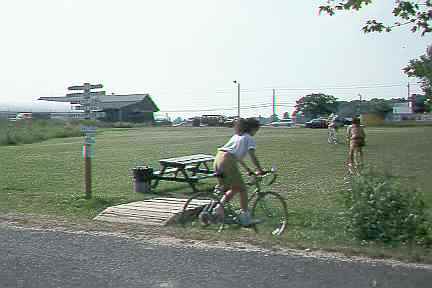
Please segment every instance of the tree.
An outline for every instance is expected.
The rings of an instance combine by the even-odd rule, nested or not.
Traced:
[[[409,77],[417,77],[420,81],[421,87],[425,95],[425,101],[424,103],[425,107],[424,111],[430,111],[432,107],[432,49],[432,45],[427,48],[426,54],[419,57],[419,59],[410,60],[409,65],[402,69]]]
[[[401,20],[389,25],[374,19],[367,21],[365,26],[361,29],[366,33],[371,32],[389,32],[396,28],[401,26],[410,25],[412,32],[421,32],[422,37],[427,33],[432,32],[432,0],[414,1],[408,1],[396,0],[394,9],[393,9],[392,14]],[[323,5],[319,7],[320,13],[324,12],[332,16],[339,10],[359,10],[363,7],[372,3],[374,0],[327,0],[327,5]]]
[[[394,99],[388,100],[375,98],[370,100],[364,100],[342,101],[338,102],[338,109],[337,114],[342,117],[352,117],[360,113],[371,113],[379,115],[383,117],[388,113],[393,111],[393,104],[403,102],[408,100],[400,99]]]
[[[325,116],[329,114],[337,111],[338,104],[337,99],[333,96],[320,93],[315,94],[310,94],[303,97],[296,101],[295,109],[295,113],[301,112],[304,116],[310,118],[314,118],[320,116]]]
[[[392,14],[401,20],[391,24],[385,24],[374,19],[368,20],[362,29],[365,33],[374,32],[391,32],[393,29],[401,26],[410,25],[412,32],[421,32],[421,37],[426,34],[432,32],[432,0],[414,1],[408,1],[396,0]],[[420,78],[420,82],[426,97],[426,110],[430,110],[432,105],[431,84],[431,70],[432,46],[429,46],[425,55],[420,56],[420,59],[410,60],[409,65],[402,70],[410,77],[415,77]],[[359,10],[363,7],[372,3],[374,0],[327,0],[327,5],[323,5],[319,7],[320,14],[323,12],[333,16],[337,10]]]

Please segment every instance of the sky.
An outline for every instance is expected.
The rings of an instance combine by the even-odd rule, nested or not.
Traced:
[[[275,92],[276,113],[280,116],[285,112],[291,112],[298,98],[311,93],[326,93],[343,100],[365,99],[380,98],[388,99],[406,97],[408,82],[412,93],[420,91],[415,79],[407,77],[401,70],[409,61],[425,53],[430,37],[411,33],[406,26],[390,33],[364,34],[360,29],[369,18],[393,22],[391,12],[395,1],[379,1],[357,12],[342,12],[332,17],[318,14],[319,5],[325,4],[325,0],[303,0],[299,1],[277,0],[90,0],[15,0],[0,2],[0,34],[2,38],[0,49],[0,110],[28,107],[35,110],[68,110],[70,105],[36,100],[40,97],[64,96],[68,92],[67,87],[84,83],[103,84],[107,94],[149,93],[161,111],[159,115],[184,118],[205,114],[237,115],[238,87],[233,81],[240,83],[240,113],[242,117],[261,116],[267,117],[273,113],[273,88]]]

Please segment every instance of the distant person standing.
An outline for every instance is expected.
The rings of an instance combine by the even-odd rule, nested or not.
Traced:
[[[352,122],[352,125],[348,126],[346,135],[349,146],[348,163],[348,167],[351,169],[354,165],[359,166],[363,164],[363,153],[362,148],[365,144],[366,135],[364,129],[360,124],[360,117],[355,117]],[[360,159],[355,159],[355,155],[357,152]]]
[[[337,136],[337,125],[336,123],[337,115],[336,115],[332,113],[329,117],[327,123],[328,121],[328,143],[331,144],[336,144],[338,143]]]

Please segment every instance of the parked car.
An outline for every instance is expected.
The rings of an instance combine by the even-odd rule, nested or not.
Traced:
[[[352,123],[352,118],[351,118],[345,117],[347,118],[343,118],[343,124],[346,125],[351,125]]]
[[[327,120],[325,119],[320,118],[316,118],[306,122],[305,125],[306,128],[327,128],[328,126]]]
[[[238,118],[235,116],[229,116],[231,117],[227,117],[225,121],[224,121],[222,126],[227,127],[233,127],[236,119]]]
[[[280,119],[282,120],[272,122],[268,124],[269,126],[278,127],[294,127],[294,122],[290,119]]]
[[[338,128],[342,127],[346,125],[351,125],[352,123],[352,118],[346,118],[338,116],[338,117],[335,118],[336,129],[337,128]]]

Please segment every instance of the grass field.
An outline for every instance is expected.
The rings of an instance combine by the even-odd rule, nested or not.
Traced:
[[[131,170],[136,164],[149,164],[158,169],[158,159],[198,153],[214,154],[217,147],[223,144],[231,136],[232,128],[151,128],[101,129],[96,137],[95,154],[93,161],[93,200],[84,200],[83,163],[81,156],[82,137],[54,139],[34,144],[0,147],[0,213],[26,213],[59,216],[78,221],[92,218],[107,206],[139,200],[157,195],[181,196],[190,192],[188,185],[173,183],[161,183],[153,194],[144,195],[133,192]],[[288,232],[281,239],[263,239],[249,232],[238,231],[217,234],[211,231],[195,231],[194,237],[215,238],[257,237],[265,242],[299,248],[304,247],[367,254],[373,256],[390,256],[398,258],[432,262],[431,251],[413,247],[387,247],[374,243],[358,243],[346,231],[343,200],[340,191],[345,188],[344,180],[347,149],[345,145],[330,145],[326,143],[326,130],[306,129],[262,128],[257,135],[258,155],[264,167],[277,166],[280,176],[273,187],[287,199],[290,217]],[[432,179],[430,171],[432,156],[430,148],[432,141],[432,127],[388,128],[367,128],[367,145],[365,149],[365,160],[368,165],[401,177],[406,185],[413,185],[421,191],[427,203],[432,207]],[[178,230],[179,237],[184,237],[191,232]],[[206,185],[213,185],[215,180],[210,178]]]

